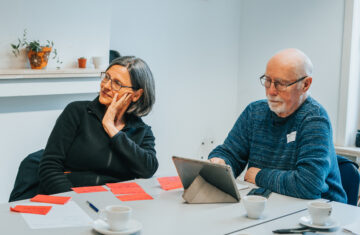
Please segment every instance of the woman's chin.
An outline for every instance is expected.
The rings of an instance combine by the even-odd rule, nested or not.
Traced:
[[[99,102],[104,105],[107,106],[111,104],[112,100],[106,97],[104,97],[100,95],[99,98]]]

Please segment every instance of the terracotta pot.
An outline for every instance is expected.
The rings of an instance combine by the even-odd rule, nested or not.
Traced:
[[[79,68],[86,68],[86,63],[87,59],[85,58],[79,58],[78,60],[78,64]]]
[[[50,47],[42,47],[42,50],[38,52],[37,52],[30,50],[27,54],[29,59],[30,65],[32,69],[42,69],[47,66],[48,61],[52,48]]]

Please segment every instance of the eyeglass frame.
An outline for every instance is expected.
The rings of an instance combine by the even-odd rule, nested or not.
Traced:
[[[307,75],[300,78],[295,81],[288,84],[284,84],[280,82],[276,81],[272,82],[274,81],[270,80],[270,86],[268,87],[265,86],[265,82],[267,81],[266,78],[267,77],[265,74],[263,75],[258,79],[260,79],[260,83],[266,88],[270,88],[272,83],[273,83],[276,90],[279,91],[285,91],[287,87],[291,86],[303,80],[308,77]],[[283,85],[284,87],[285,88],[281,90],[279,89],[278,89],[277,85]],[[265,80],[264,81],[264,82],[261,81]]]
[[[111,88],[116,91],[120,91],[122,87],[123,88],[130,88],[134,90],[136,89],[132,86],[125,86],[120,83],[120,81],[115,80],[115,82],[117,82],[120,87],[119,89],[115,89],[113,86],[113,80],[110,75],[107,75],[109,74],[105,72],[101,72],[100,77],[101,78],[101,82],[105,82],[104,79],[105,79],[105,78],[109,80],[107,81],[106,82],[110,81],[111,83]],[[105,77],[108,76],[108,78]]]

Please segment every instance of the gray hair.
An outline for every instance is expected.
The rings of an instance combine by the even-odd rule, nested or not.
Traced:
[[[131,82],[134,90],[143,89],[143,93],[140,99],[130,105],[126,113],[131,113],[139,117],[147,115],[152,109],[153,105],[155,102],[155,84],[152,73],[146,62],[139,58],[132,56],[124,56],[114,59],[111,63],[106,70],[106,71],[115,65],[118,65],[126,67],[130,75]]]

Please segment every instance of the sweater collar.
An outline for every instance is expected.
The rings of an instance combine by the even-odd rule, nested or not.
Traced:
[[[299,106],[297,110],[296,110],[290,115],[284,118],[280,117],[274,112],[270,110],[271,114],[271,118],[272,118],[274,124],[281,124],[285,123],[299,112],[306,103],[310,102],[311,98],[312,97],[308,96],[303,103]]]

